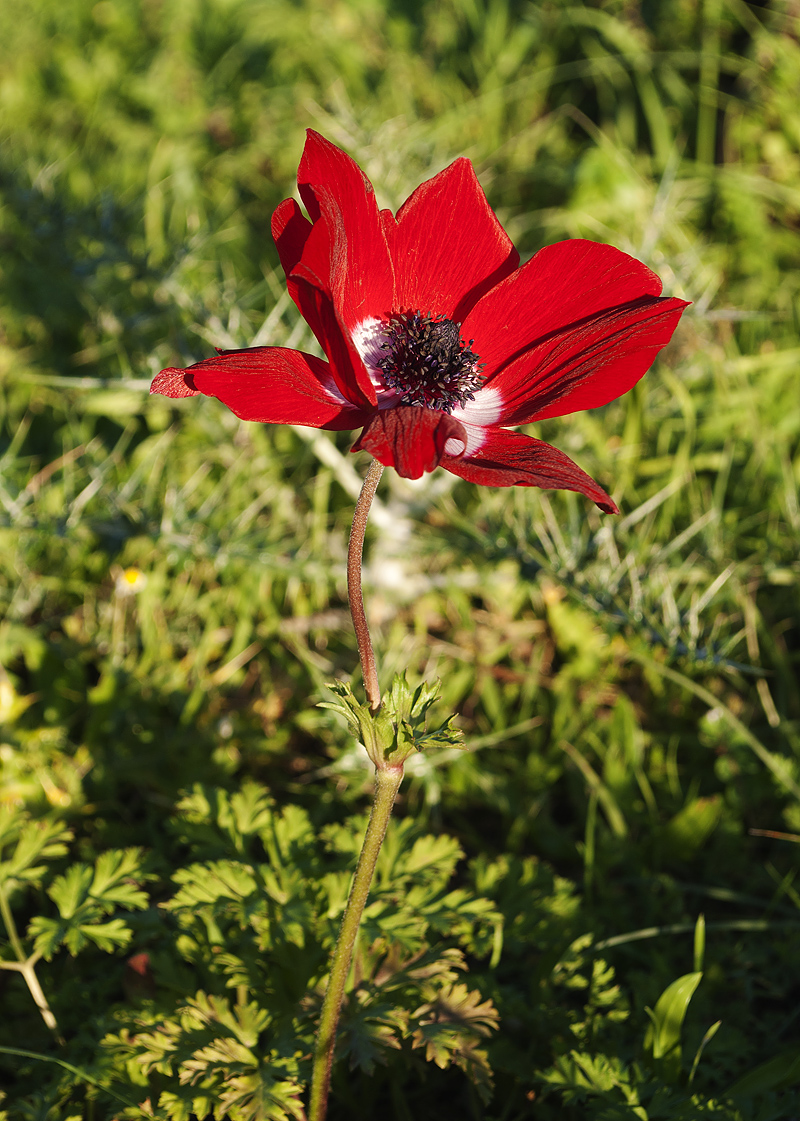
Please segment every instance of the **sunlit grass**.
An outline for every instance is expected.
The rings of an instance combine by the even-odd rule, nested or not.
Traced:
[[[0,804],[16,823],[0,846],[2,869],[23,816],[73,830],[68,857],[55,855],[8,892],[18,929],[56,913],[46,890],[68,869],[133,845],[153,907],[127,916],[115,952],[61,950],[36,970],[68,1044],[57,1048],[17,970],[3,966],[2,1071],[9,1119],[118,1116],[99,1084],[137,1101],[184,1091],[177,1071],[134,1078],[137,1031],[167,1040],[179,1005],[244,1022],[251,1001],[270,1017],[242,1078],[274,1062],[285,1104],[238,1118],[290,1116],[342,885],[371,777],[362,753],[319,703],[331,679],[351,679],[357,659],[345,604],[346,531],[366,460],[348,455],[349,435],[242,424],[214,400],[148,398],[149,378],[163,366],[197,361],[218,346],[316,346],[285,293],[267,228],[272,207],[290,193],[306,125],[352,151],[391,207],[458,154],[467,154],[523,255],[567,235],[608,241],[646,261],[690,307],[672,344],[637,389],[611,406],[530,429],[570,454],[614,495],[622,516],[606,519],[575,494],[475,489],[440,471],[414,485],[386,473],[370,523],[365,580],[382,673],[442,680],[442,713],[457,710],[467,750],[419,756],[409,767],[385,874],[385,896],[372,919],[382,939],[361,953],[362,987],[330,1116],[521,1118],[785,1118],[797,1113],[797,850],[782,839],[800,833],[798,288],[800,283],[796,18],[787,10],[726,3],[632,9],[496,2],[368,3],[17,3],[0,11],[0,408]],[[463,1002],[492,999],[501,1021],[492,1038],[465,1035],[458,1070],[426,1064],[411,1035],[395,1050],[385,1032],[427,1001],[402,954],[421,954],[441,985],[464,981]],[[202,861],[227,861],[244,900],[251,858],[288,877],[272,894],[210,910],[183,908]],[[273,903],[294,933],[259,957],[252,949]],[[448,857],[438,872],[404,870],[412,852]],[[270,846],[276,828],[295,838],[292,861]],[[655,1053],[665,1038],[680,1042],[682,1063]],[[136,952],[151,955],[138,981],[124,963]],[[483,1104],[464,1072],[488,1095],[484,1047],[496,1087]],[[67,1067],[22,1060],[19,1051],[48,1053]],[[0,931],[3,962],[17,960]]]

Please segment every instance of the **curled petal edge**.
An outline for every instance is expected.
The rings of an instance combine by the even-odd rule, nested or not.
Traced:
[[[201,391],[194,387],[194,379],[189,370],[176,368],[167,368],[160,371],[154,378],[149,391],[152,394],[160,394],[170,398],[177,399],[200,395]]]
[[[403,478],[416,479],[436,468],[445,455],[445,447],[449,452],[449,459],[455,460],[467,447],[467,431],[462,423],[447,413],[421,408],[401,405],[373,415],[351,450],[366,450],[386,466],[394,467]]]

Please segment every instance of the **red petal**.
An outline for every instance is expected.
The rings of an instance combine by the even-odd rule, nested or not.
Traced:
[[[572,239],[543,248],[518,270],[487,293],[464,322],[463,337],[475,339],[474,350],[485,364],[484,373],[489,376],[534,342],[597,313],[648,296],[659,296],[662,288],[660,279],[645,265],[613,247],[579,239]]]
[[[375,388],[368,374],[360,355],[353,344],[349,332],[343,327],[332,302],[320,289],[293,275],[287,281],[288,290],[303,317],[309,324],[330,362],[330,373],[343,398],[357,408],[365,408],[371,412],[377,401]]]
[[[306,219],[294,199],[286,199],[273,212],[271,227],[281,263],[287,278],[287,287],[290,295],[321,345],[325,344],[324,316],[320,314],[320,305],[323,295],[306,282],[292,278],[291,272],[298,262],[312,229],[311,223]]]
[[[168,368],[161,371],[154,378],[150,388],[150,393],[158,393],[171,398],[181,398],[198,395],[200,391],[195,388],[192,374],[182,369]]]
[[[330,296],[343,323],[351,331],[365,319],[372,317],[386,318],[393,309],[393,281],[392,266],[372,185],[351,157],[312,130],[308,130],[306,143],[298,172],[298,188],[314,224],[297,269],[298,274],[318,286]]]
[[[399,406],[374,414],[351,450],[367,450],[384,465],[394,467],[402,477],[416,479],[426,472],[433,471],[443,457],[445,445],[451,438],[466,446],[467,438],[464,426],[449,414],[433,410],[407,406]]]
[[[283,268],[286,274],[289,293],[332,364],[331,372],[342,395],[356,407],[373,406],[376,400],[374,388],[359,356],[337,318],[330,296],[325,294],[323,281],[319,280],[316,286],[291,273],[300,260],[313,228],[294,200],[290,199],[279,204],[272,217],[272,231]]]
[[[300,258],[293,264],[289,281],[290,293],[329,357],[340,392],[357,407],[375,406],[376,390],[350,335],[364,319],[387,317],[392,308],[393,282],[391,263],[372,187],[352,158],[310,129],[298,173],[298,187],[314,224],[304,241]],[[287,262],[299,246],[300,230],[296,224],[287,244]],[[279,227],[283,221],[296,221],[294,214],[280,209],[276,214]]]
[[[461,158],[417,188],[399,210],[395,220],[387,210],[381,214],[395,270],[395,309],[420,310],[423,314],[438,313],[461,322],[482,295],[517,268],[519,256],[488,203],[469,159]]]
[[[271,224],[272,233],[283,269],[287,277],[300,259],[303,249],[313,226],[302,213],[295,199],[288,199],[280,203],[273,214]]]
[[[582,322],[567,327],[530,347],[487,382],[502,394],[502,425],[515,425],[601,406],[627,392],[651,366],[659,350],[669,342],[686,303],[680,300],[646,297],[641,301],[600,313]]]
[[[332,386],[331,371],[327,364],[314,356],[283,348],[257,347],[249,349],[225,352],[194,365],[186,371],[166,370],[156,377],[151,391],[162,392],[176,387],[181,376],[196,387],[194,391],[218,398],[243,420],[273,423],[288,423],[339,430],[359,427],[368,420],[368,415],[339,400]],[[188,395],[168,391],[167,396]]]
[[[515,486],[528,486],[546,489],[565,489],[579,492],[593,500],[605,513],[619,513],[618,507],[603,489],[562,452],[548,444],[520,433],[497,429],[485,429],[485,443],[468,457],[456,458],[442,455],[441,466],[465,480],[482,485],[500,487]]]

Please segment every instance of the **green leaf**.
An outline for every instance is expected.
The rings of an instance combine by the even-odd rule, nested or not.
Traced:
[[[568,1055],[559,1055],[552,1068],[542,1074],[542,1078],[546,1083],[574,1091],[590,1090],[603,1096],[616,1089],[630,1089],[631,1073],[620,1058],[603,1054],[593,1055],[572,1050]],[[575,1100],[575,1094],[566,1094],[566,1101]]]
[[[487,1036],[498,1027],[499,1016],[491,1001],[482,1001],[479,993],[470,991],[464,983],[446,987],[431,1001],[419,1007],[410,1015],[412,1047],[425,1049],[425,1058],[443,1069],[454,1062],[466,1072],[483,1097],[491,1090],[491,1073],[485,1053],[477,1047],[480,1038]]]
[[[145,909],[149,903],[148,894],[129,882],[133,876],[141,876],[141,850],[137,848],[128,848],[124,850],[110,850],[101,854],[96,861],[94,874],[89,893],[91,897],[101,903],[110,910],[116,906],[131,910]]]
[[[692,1083],[700,1061],[701,1057],[706,1046],[716,1034],[722,1023],[721,1019],[712,1024],[704,1035],[697,1049],[688,1077],[688,1084]]]
[[[750,1097],[778,1089],[791,1087],[800,1084],[800,1051],[796,1047],[760,1065],[740,1078],[728,1089],[727,1094],[732,1097]]]
[[[659,998],[654,1010],[646,1009],[652,1021],[645,1037],[645,1051],[649,1053],[654,1067],[667,1082],[674,1083],[679,1076],[681,1063],[680,1039],[682,1027],[689,1004],[702,977],[702,972],[693,972],[679,978],[667,987]]]
[[[81,908],[86,904],[94,877],[93,869],[89,865],[83,864],[74,864],[62,875],[56,878],[48,889],[48,894],[55,903],[62,918],[66,921],[72,919]],[[97,907],[97,914],[101,913],[101,909]]]
[[[60,922],[38,917],[31,921],[29,928],[29,936],[35,936],[34,946],[48,961],[60,945],[64,945],[72,956],[76,956],[92,941],[102,950],[109,953],[128,944],[132,936],[132,932],[122,919],[113,919],[106,923],[92,923]]]
[[[350,1065],[364,1070],[368,1075],[373,1073],[376,1062],[386,1063],[389,1050],[400,1050],[406,1031],[409,1017],[408,1012],[387,1000],[374,999],[368,990],[361,988],[354,993],[343,1011],[341,1031],[346,1052],[350,1057]]]
[[[204,849],[203,856],[219,855],[221,847],[240,857],[250,853],[253,839],[267,834],[273,826],[274,804],[267,790],[255,781],[245,781],[239,791],[232,794],[224,790],[198,784],[178,804],[178,816],[175,822],[175,830],[196,848]]]
[[[424,1048],[426,1060],[443,1069],[454,1063],[465,1072],[484,1102],[488,1102],[492,1089],[492,1074],[486,1053],[479,1045],[479,1041],[498,1027],[498,1014],[490,1000],[482,1002],[479,993],[469,991],[465,984],[457,984],[443,989],[434,1000],[418,1008],[410,1017],[412,1048]]]
[[[705,952],[705,941],[706,927],[704,915],[701,913],[696,920],[694,936],[694,968],[696,972],[702,972],[703,968]]]
[[[117,949],[128,945],[132,937],[132,931],[122,919],[116,918],[105,923],[87,924],[82,924],[79,929],[85,940],[92,941],[103,951],[110,953]],[[65,939],[67,946],[71,949],[69,937]]]
[[[723,801],[718,795],[709,797],[695,798],[682,808],[664,828],[664,837],[670,856],[682,861],[689,860],[702,848],[718,824],[723,813]]]
[[[84,864],[73,864],[64,875],[57,877],[47,892],[56,904],[63,919],[68,920],[78,915],[85,920],[90,915],[107,914],[119,906],[129,909],[144,909],[148,904],[148,895],[127,880],[135,874],[140,874],[140,849],[135,849],[109,850],[98,857],[94,867]]]
[[[254,868],[233,860],[221,860],[203,864],[194,864],[184,869],[177,869],[172,879],[181,886],[173,898],[163,905],[166,910],[175,911],[193,908],[199,904],[213,904],[220,900],[244,900],[255,894],[258,886]]]
[[[234,1034],[238,1040],[248,1048],[254,1047],[260,1034],[270,1022],[269,1012],[252,1002],[242,1005],[237,1004],[232,1010],[226,998],[217,997],[198,992],[195,997],[189,1000],[186,1011],[190,1022],[200,1025],[209,1025],[220,1024]]]
[[[14,807],[7,805],[0,807],[0,849],[5,845],[14,841],[18,836],[25,819],[23,814]]]
[[[463,851],[455,838],[443,834],[438,836],[426,835],[417,839],[409,852],[405,853],[403,861],[403,871],[417,880],[423,881],[433,879],[443,884],[449,880],[458,861],[463,858]]]
[[[440,684],[422,683],[412,690],[404,675],[396,675],[379,711],[373,714],[368,706],[357,701],[349,684],[338,682],[331,683],[328,688],[341,699],[337,702],[323,702],[318,706],[339,712],[346,720],[354,737],[364,746],[375,766],[398,765],[416,751],[423,749],[462,746],[462,732],[450,726],[454,716],[450,715],[443,724],[431,729],[427,727],[428,711],[437,702],[440,692]]]
[[[63,942],[67,929],[65,924],[57,920],[41,916],[35,916],[31,921],[28,927],[28,937],[33,939],[34,951],[42,955],[48,962]]]
[[[268,1060],[257,1052],[259,1041],[270,1023],[269,1014],[253,1002],[232,1007],[225,998],[199,992],[178,1012],[179,1022],[167,1018],[152,1032],[140,1032],[132,1039],[107,1037],[106,1046],[135,1057],[140,1068],[173,1077],[177,1071],[179,1086],[174,1083],[160,1094],[159,1105],[171,1119],[187,1121],[193,1116],[199,1119],[211,1116],[220,1121],[301,1121],[305,1117],[301,1099],[303,1085],[291,1076],[295,1061],[270,1055]]]
[[[276,1080],[265,1071],[252,1074],[235,1077],[226,1082],[219,1100],[219,1112],[215,1115],[221,1119],[229,1116],[234,1121],[305,1121],[306,1116],[301,1097],[303,1087],[294,1080]]]
[[[200,1099],[185,1091],[181,1092],[163,1091],[160,1096],[158,1103],[159,1107],[165,1110],[168,1121],[188,1121],[195,1116],[199,1121],[203,1121],[207,1117],[211,1107],[210,1101],[205,1099],[205,1109]]]
[[[16,811],[5,808],[0,811],[0,853],[4,845],[16,842],[14,849],[7,858],[0,863],[0,886],[12,891],[21,884],[35,884],[40,882],[47,870],[46,864],[37,864],[38,861],[62,857],[67,851],[66,842],[71,839],[72,833],[59,822],[50,820],[33,822],[24,820]]]
[[[384,706],[374,715],[367,704],[360,703],[355,697],[349,684],[335,681],[328,686],[334,694],[339,697],[339,702],[322,702],[319,707],[331,709],[344,717],[354,738],[363,745],[370,758],[376,766],[383,765],[390,758],[396,740],[394,728],[389,710]]]
[[[129,943],[132,933],[122,918],[101,921],[119,905],[132,909],[144,909],[148,903],[147,894],[128,882],[127,878],[139,870],[140,855],[137,849],[107,851],[99,857],[94,867],[83,863],[73,864],[49,886],[48,893],[58,909],[60,920],[37,916],[29,924],[28,935],[34,939],[34,949],[49,961],[62,943],[74,957],[91,942],[108,953]]]

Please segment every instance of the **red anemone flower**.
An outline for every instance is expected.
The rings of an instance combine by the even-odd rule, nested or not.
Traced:
[[[579,491],[607,512],[619,512],[610,497],[562,451],[510,428],[606,404],[631,389],[672,336],[686,301],[661,297],[662,283],[648,267],[613,247],[576,238],[543,248],[524,265],[487,202],[469,159],[461,158],[416,189],[395,215],[378,207],[372,185],[349,155],[310,130],[298,172],[298,187],[310,221],[292,198],[280,203],[272,218],[272,230],[291,295],[328,359],[276,346],[223,352],[183,370],[165,369],[155,378],[151,390],[173,398],[204,394],[219,398],[241,419],[340,430],[364,427],[352,450],[363,449],[411,480],[439,466],[471,482],[493,486],[521,485]]]

